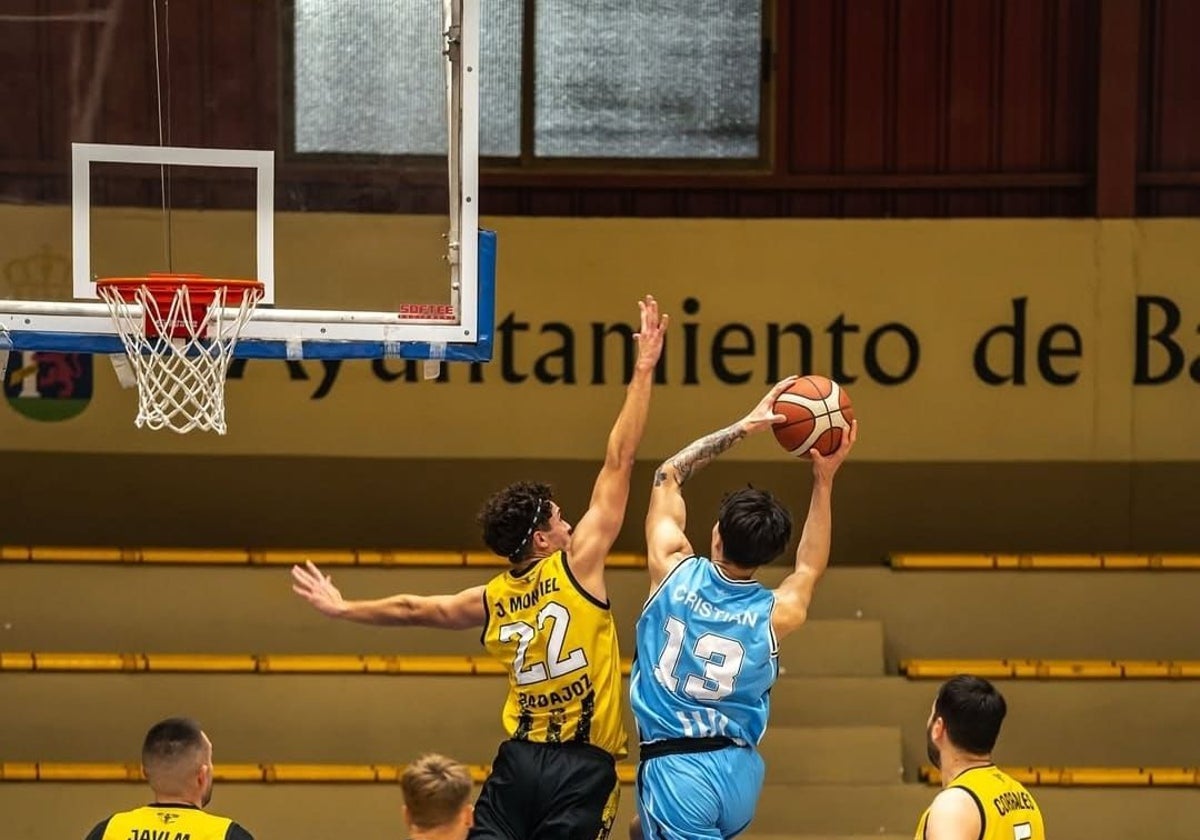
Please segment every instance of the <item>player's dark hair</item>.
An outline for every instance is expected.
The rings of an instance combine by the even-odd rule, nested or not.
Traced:
[[[197,722],[188,718],[178,717],[164,720],[152,726],[145,737],[142,750],[142,764],[148,771],[173,765],[177,760],[203,747],[204,742],[202,729]]]
[[[1006,714],[1006,703],[1003,697],[988,680],[971,675],[958,675],[947,681],[940,687],[935,703],[934,712],[936,717],[942,718],[950,740],[957,748],[973,755],[987,755],[992,752]]]
[[[753,568],[769,563],[783,552],[791,537],[792,529],[792,516],[770,492],[748,487],[729,494],[723,499],[718,516],[718,529],[722,540],[724,559],[739,566]]]
[[[515,563],[527,558],[532,548],[534,532],[548,527],[553,510],[551,487],[545,483],[516,482],[494,494],[485,502],[476,519],[482,528],[484,542],[493,552]]]

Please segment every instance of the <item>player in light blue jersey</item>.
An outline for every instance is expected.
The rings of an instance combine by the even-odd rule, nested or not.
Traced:
[[[756,746],[766,730],[769,713],[769,693],[778,673],[778,641],[804,624],[814,588],[829,562],[832,483],[858,435],[855,423],[831,456],[811,455],[814,480],[809,509],[792,573],[773,591],[753,579],[758,568],[782,554],[792,535],[791,514],[768,492],[747,488],[727,495],[712,531],[709,557],[696,555],[684,533],[686,510],[681,488],[694,472],[750,434],[766,430],[785,419],[774,412],[775,399],[796,379],[792,376],[776,385],[743,420],[694,442],[661,465],[655,476],[646,526],[651,592],[638,623],[630,696],[642,746],[637,788],[640,831],[648,840],[690,840],[734,837],[752,821],[765,770]],[[636,822],[630,835],[640,836]]]

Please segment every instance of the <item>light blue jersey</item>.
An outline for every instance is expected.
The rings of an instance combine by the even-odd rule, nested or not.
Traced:
[[[777,644],[770,624],[775,595],[755,580],[736,580],[726,577],[710,559],[693,555],[676,566],[647,601],[637,625],[636,652],[631,681],[631,702],[642,743],[672,739],[727,737],[742,745],[756,746],[765,732],[769,714],[769,692],[778,675]]]

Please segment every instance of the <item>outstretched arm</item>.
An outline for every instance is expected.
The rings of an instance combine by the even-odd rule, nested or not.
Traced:
[[[686,521],[686,508],[682,494],[682,486],[693,474],[750,434],[767,429],[784,418],[774,412],[775,399],[794,382],[795,377],[790,377],[778,383],[764,396],[750,413],[736,423],[696,440],[666,461],[656,471],[646,522],[647,556],[652,591],[683,558],[692,553],[692,548],[684,532]]]
[[[428,596],[401,594],[377,600],[347,601],[333,584],[330,576],[324,574],[309,560],[303,565],[292,566],[293,590],[324,615],[360,623],[387,626],[422,626],[446,629],[463,629],[483,626],[486,618],[484,603],[485,586],[477,586],[452,595]]]
[[[648,415],[655,368],[661,355],[664,336],[670,316],[660,315],[655,298],[648,296],[639,305],[641,319],[640,330],[635,336],[638,352],[632,379],[627,388],[625,400],[608,438],[604,462],[595,483],[588,510],[574,529],[569,560],[572,571],[583,586],[596,595],[604,597],[603,573],[605,559],[622,526],[628,499],[631,474]]]
[[[832,524],[831,501],[834,475],[848,455],[857,437],[857,421],[852,421],[848,433],[842,435],[839,448],[829,456],[823,456],[814,449],[810,454],[813,464],[813,482],[808,513],[797,551],[794,571],[784,579],[775,591],[775,606],[771,622],[778,638],[797,630],[805,621],[815,586],[827,567],[830,553]]]

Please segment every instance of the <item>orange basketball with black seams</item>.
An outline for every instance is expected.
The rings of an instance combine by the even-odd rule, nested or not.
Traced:
[[[775,412],[788,418],[773,427],[774,434],[781,446],[793,456],[804,457],[812,448],[824,455],[832,454],[839,447],[843,435],[848,433],[855,415],[849,395],[840,385],[823,376],[809,375],[799,379],[778,397],[774,405]]]

